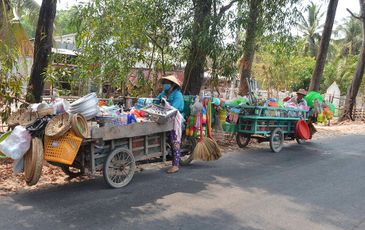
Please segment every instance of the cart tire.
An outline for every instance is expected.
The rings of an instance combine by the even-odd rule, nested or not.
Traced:
[[[248,145],[251,138],[251,135],[250,134],[242,133],[237,133],[236,136],[236,141],[239,147],[242,148],[246,147]]]
[[[296,138],[296,142],[299,144],[304,144],[306,141],[304,139]]]
[[[121,188],[125,186],[130,182],[133,177],[136,167],[135,159],[132,152],[127,149],[123,148],[117,148],[111,152],[104,163],[103,172],[104,179],[109,186],[113,188]]]
[[[270,139],[270,147],[272,151],[276,153],[281,151],[282,147],[283,147],[284,137],[283,131],[279,128],[275,128],[271,134]]]
[[[181,144],[180,164],[180,165],[185,166],[189,165],[192,162],[193,158],[193,154],[192,154],[196,146],[197,142],[196,138],[192,137],[183,136]]]
[[[84,170],[77,168],[67,165],[62,165],[61,168],[63,172],[71,178],[76,178],[83,175],[84,174]]]

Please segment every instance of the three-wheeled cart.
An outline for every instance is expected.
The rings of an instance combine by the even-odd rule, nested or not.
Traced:
[[[159,158],[165,161],[169,148],[167,140],[167,133],[173,129],[173,121],[171,120],[163,124],[159,124],[155,122],[150,122],[136,123],[125,126],[95,127],[90,130],[90,137],[84,140],[80,148],[72,165],[68,165],[62,164],[60,165],[65,173],[71,176],[76,176],[86,174],[94,174],[99,171],[102,171],[105,180],[107,184],[114,188],[120,188],[128,184],[133,177],[136,167],[136,162],[142,162],[148,159]],[[185,144],[185,154],[189,155],[194,147],[193,145],[189,146]],[[184,163],[190,163],[191,159],[188,158]]]
[[[248,145],[251,138],[256,138],[259,142],[268,141],[270,142],[270,147],[273,152],[279,152],[282,148],[284,140],[295,140],[300,144],[304,142],[297,134],[295,128],[296,123],[300,120],[308,121],[308,111],[295,108],[282,108],[258,106],[240,106],[240,113],[236,129],[237,131],[236,140],[239,147],[243,148]]]

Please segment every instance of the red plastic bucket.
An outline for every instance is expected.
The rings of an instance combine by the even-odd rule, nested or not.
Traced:
[[[295,128],[295,133],[297,137],[304,140],[308,140],[310,137],[310,130],[308,125],[304,120],[300,120],[296,123]]]

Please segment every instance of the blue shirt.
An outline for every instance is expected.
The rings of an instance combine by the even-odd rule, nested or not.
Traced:
[[[182,115],[184,111],[184,99],[182,93],[179,89],[174,89],[172,93],[168,96],[167,100],[171,106],[172,106],[178,110]],[[163,99],[161,98],[166,97],[166,93],[167,92],[163,91],[156,97],[159,99]]]

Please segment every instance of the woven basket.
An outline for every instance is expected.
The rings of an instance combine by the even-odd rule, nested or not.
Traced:
[[[22,108],[24,109],[20,109],[15,112],[11,114],[7,121],[7,123],[9,127],[13,127],[19,125],[19,120],[21,116],[26,110],[26,109]]]
[[[41,109],[37,111],[39,119],[40,118],[41,118],[45,116],[52,115],[54,113],[54,109],[52,108],[44,108],[42,109]]]
[[[32,143],[30,148],[24,157],[24,168],[25,180],[28,186],[36,185],[40,178],[42,172],[44,156],[43,145],[42,139],[36,137],[32,139]]]
[[[44,151],[45,149],[44,159],[47,161],[60,163],[68,165],[72,165],[75,158],[79,149],[83,139],[75,135],[72,130],[69,130],[66,134],[59,138],[53,138],[45,135],[44,140]]]
[[[45,135],[50,136],[48,137],[58,138],[64,135],[71,127],[71,116],[67,113],[63,113],[56,116],[49,121],[45,129]]]
[[[39,117],[37,112],[33,112],[28,110],[24,112],[23,112],[20,117],[19,120],[19,124],[26,127],[32,125]]]
[[[71,127],[75,134],[79,137],[83,138],[87,138],[89,135],[89,129],[86,118],[81,114],[76,114],[72,116],[71,121]]]

